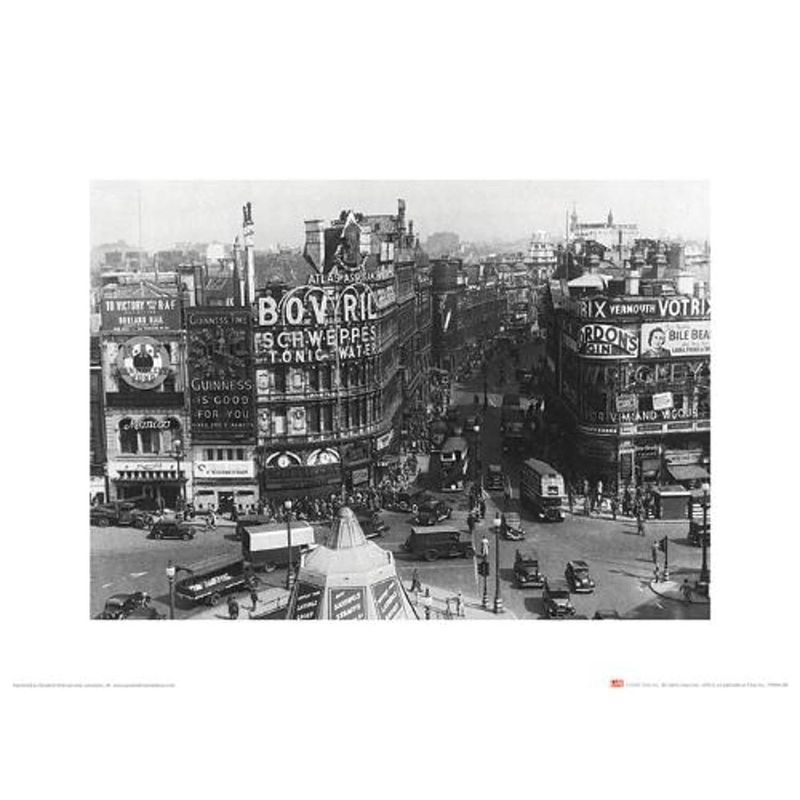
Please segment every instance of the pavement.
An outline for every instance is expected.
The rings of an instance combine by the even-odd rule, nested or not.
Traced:
[[[684,599],[683,593],[681,589],[683,582],[674,580],[660,581],[651,580],[649,584],[650,589],[656,594],[663,598],[681,603],[692,604],[710,605],[710,598],[707,596],[696,591],[694,586],[690,583],[691,591],[688,599]]]
[[[266,619],[279,610],[286,608],[289,594],[285,588],[274,586],[262,586],[257,592],[259,601],[254,611],[248,593],[238,593],[234,595],[239,603],[239,615],[235,621],[258,619]],[[216,607],[201,607],[198,612],[190,615],[185,619],[200,620],[221,619],[231,621],[227,609],[227,602],[225,598]]]

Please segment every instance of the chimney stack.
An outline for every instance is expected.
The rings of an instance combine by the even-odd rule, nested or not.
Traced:
[[[321,272],[323,268],[325,260],[325,237],[324,233],[325,225],[324,220],[305,220],[305,240],[304,257],[316,271]]]

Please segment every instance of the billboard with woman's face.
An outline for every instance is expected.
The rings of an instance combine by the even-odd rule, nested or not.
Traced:
[[[679,356],[694,356],[709,355],[711,351],[711,324],[709,320],[699,320],[697,321],[643,323],[641,327],[641,334],[640,338],[642,358],[661,358]]]

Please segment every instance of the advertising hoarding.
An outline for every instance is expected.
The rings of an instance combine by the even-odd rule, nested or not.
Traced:
[[[577,304],[579,317],[588,319],[603,320],[625,318],[686,319],[706,317],[710,315],[710,299],[690,296],[673,296],[646,298],[642,297],[630,298],[611,298],[599,297],[580,300]]]
[[[362,283],[353,283],[342,286],[310,285],[299,287],[278,298],[269,295],[258,299],[257,327],[254,338],[254,352],[259,366],[278,364],[296,365],[335,361],[337,354],[341,361],[376,355],[378,351],[377,316],[377,301],[370,287]]]
[[[180,307],[178,297],[154,297],[148,298],[128,296],[103,299],[101,303],[101,325],[104,333],[124,333],[140,331],[176,331],[181,329]]]
[[[402,614],[403,609],[399,585],[397,579],[392,577],[372,585],[371,589],[379,619],[394,619]]]
[[[251,370],[252,319],[249,310],[240,308],[216,307],[194,307],[187,312],[189,387],[193,439],[203,441],[234,438],[247,441],[254,438],[254,388]]]
[[[170,371],[170,359],[166,349],[162,343],[149,336],[138,336],[127,340],[119,346],[116,358],[116,364],[120,378],[130,386],[136,389],[144,390],[156,388],[164,382]]]
[[[579,352],[583,355],[604,358],[633,358],[637,356],[639,349],[639,337],[635,331],[614,325],[595,323],[581,326],[578,340]]]
[[[711,324],[709,320],[702,321],[643,323],[641,327],[641,358],[664,358],[669,357],[709,355],[711,351]]]
[[[331,589],[329,595],[329,618],[338,620],[347,619],[366,619],[364,588],[347,588]]]
[[[296,597],[293,618],[299,620],[316,619],[323,589],[321,587],[302,582],[298,582],[296,592]]]

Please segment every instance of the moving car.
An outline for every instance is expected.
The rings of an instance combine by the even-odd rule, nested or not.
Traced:
[[[423,558],[427,561],[433,561],[439,558],[461,557],[468,558],[472,557],[475,551],[470,541],[462,540],[460,533],[457,529],[447,526],[434,526],[430,527],[412,527],[412,532],[401,548],[415,558]]]
[[[539,565],[538,554],[532,550],[528,550],[522,551],[518,549],[515,554],[514,569],[515,582],[518,588],[544,588],[545,580],[539,569]]]
[[[221,602],[224,595],[245,589],[248,585],[252,585],[252,572],[246,568],[243,558],[227,556],[214,556],[181,568],[188,575],[175,582],[175,596],[190,604],[203,603],[213,607]]]
[[[545,615],[549,618],[563,618],[570,617],[575,615],[575,610],[570,600],[570,593],[568,584],[564,581],[559,580],[549,581],[545,580],[543,591],[543,602]]]
[[[595,585],[594,580],[590,577],[588,564],[584,561],[580,560],[573,560],[568,562],[565,572],[565,578],[570,584],[574,593],[590,593],[594,591]]]
[[[519,541],[525,539],[525,531],[524,531],[517,501],[510,499],[506,502],[506,506],[501,515],[501,532],[504,538],[508,540]]]
[[[103,619],[116,620],[129,618],[137,609],[143,609],[147,608],[150,602],[150,596],[144,592],[137,591],[132,593],[121,593],[110,596],[106,601],[103,612],[96,618]]]
[[[186,541],[194,538],[197,526],[190,523],[167,520],[167,521],[162,520],[155,523],[148,534],[148,538],[157,539],[180,539]]]
[[[452,507],[443,501],[431,498],[421,503],[413,519],[417,525],[436,525],[440,522],[451,518],[452,513]]]
[[[489,464],[486,477],[486,487],[488,491],[503,491],[505,487],[505,482],[502,467],[498,464]]]

